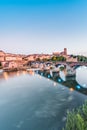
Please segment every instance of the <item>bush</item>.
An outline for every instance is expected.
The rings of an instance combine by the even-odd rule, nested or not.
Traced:
[[[0,69],[2,69],[2,65],[0,61]]]
[[[77,110],[73,110],[72,112],[67,112],[67,118],[65,128],[62,129],[65,130],[87,130],[87,100],[83,106],[78,108]]]
[[[65,69],[62,65],[60,68],[60,71],[63,71]]]

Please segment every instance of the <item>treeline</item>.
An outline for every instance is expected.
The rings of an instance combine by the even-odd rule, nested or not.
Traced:
[[[66,61],[66,58],[62,56],[56,57],[58,56],[54,56],[50,59],[53,61]]]
[[[66,58],[63,56],[53,56],[49,59],[45,58],[43,59],[37,58],[36,61],[44,61],[42,62],[51,61],[55,61],[53,62],[58,61],[66,61]],[[85,56],[84,56],[76,55],[78,56],[74,55],[70,55],[70,57],[77,58],[78,62],[87,62],[87,57]]]
[[[85,56],[77,56],[78,60],[78,61],[83,62],[87,62],[87,57]]]
[[[87,62],[87,57],[85,56],[79,55],[75,56],[77,55],[71,55],[71,57],[76,58],[77,58],[78,62]]]
[[[66,58],[62,56],[53,56],[52,58],[48,59],[44,58],[44,59],[37,58],[36,61],[44,61],[42,62],[51,61],[66,61]]]

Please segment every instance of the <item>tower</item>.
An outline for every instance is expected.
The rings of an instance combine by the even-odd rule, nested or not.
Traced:
[[[64,48],[64,55],[67,55],[67,48]]]

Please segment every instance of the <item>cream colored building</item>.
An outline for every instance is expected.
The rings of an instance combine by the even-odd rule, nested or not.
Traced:
[[[4,56],[0,56],[0,62],[4,62]]]
[[[77,56],[76,58],[70,57],[69,57],[65,60],[68,62],[78,62]]]
[[[50,59],[51,56],[50,55],[46,55],[44,54],[39,56],[40,60],[46,59]]]
[[[22,59],[29,61],[34,61],[35,60],[34,55],[29,55],[25,57]]]
[[[12,56],[6,56],[5,59],[5,61],[16,61],[16,57]]]
[[[6,54],[5,59],[5,61],[22,61],[22,56],[21,56],[14,54]]]
[[[14,62],[9,62],[8,68],[9,66],[10,70],[12,68],[17,68],[17,63],[13,61]]]

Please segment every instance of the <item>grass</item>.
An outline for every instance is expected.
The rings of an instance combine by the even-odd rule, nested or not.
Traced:
[[[67,118],[65,128],[61,129],[64,130],[87,130],[87,100],[82,106],[75,110],[72,110],[70,113],[68,110],[67,114]]]

